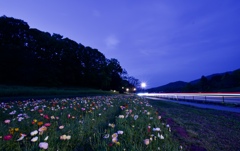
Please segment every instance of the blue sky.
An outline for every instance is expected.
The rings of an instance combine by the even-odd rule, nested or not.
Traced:
[[[159,86],[179,80],[188,82],[209,74],[234,70],[240,68],[240,63],[239,59],[240,53],[240,0],[203,0],[199,1],[193,0],[111,0],[71,0],[67,1],[51,0],[0,0],[0,16],[4,15],[24,20],[29,24],[31,28],[36,28],[43,31],[60,34],[86,46],[98,49],[101,52],[108,58],[115,58],[119,60],[122,67],[126,69],[129,75],[147,83],[147,88]]]

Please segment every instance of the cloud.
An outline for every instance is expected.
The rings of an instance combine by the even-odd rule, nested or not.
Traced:
[[[98,17],[102,16],[101,15],[99,11],[97,10],[93,10],[92,14],[94,15],[92,16]]]
[[[143,55],[145,57],[166,57],[170,55],[166,50],[164,47],[164,49],[162,48],[151,48],[149,49],[139,49],[139,53]]]
[[[108,36],[105,40],[105,43],[108,49],[115,49],[119,43],[120,42],[115,36],[111,35],[112,36]]]

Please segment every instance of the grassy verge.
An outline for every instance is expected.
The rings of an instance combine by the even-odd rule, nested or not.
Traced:
[[[14,101],[4,102],[0,104],[0,151],[7,151],[11,150],[18,151],[33,151],[46,149],[49,151],[54,151],[58,150],[65,151],[150,151],[155,151],[159,150],[170,151],[179,151],[180,147],[178,141],[173,141],[169,126],[165,123],[162,120],[152,107],[145,99],[129,95],[114,95],[110,96],[80,97],[75,98],[43,100],[34,100]]]
[[[170,102],[162,101],[149,100],[152,105],[156,108],[159,113],[163,118],[171,127],[175,138],[188,150],[207,150],[211,151],[226,150],[240,150],[240,117],[240,113],[235,113],[213,110],[201,109],[189,106],[179,104]]]
[[[106,91],[94,89],[86,88],[55,88],[41,87],[37,87],[17,86],[10,86],[0,85],[0,101],[17,99],[20,100],[26,99],[29,98],[45,98],[61,97],[80,96],[99,95],[106,95],[117,94],[115,93],[110,91]]]

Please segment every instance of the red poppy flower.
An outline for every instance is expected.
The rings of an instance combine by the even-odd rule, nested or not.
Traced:
[[[48,120],[49,119],[50,119],[48,115],[44,115],[44,118]]]
[[[150,134],[151,130],[151,126],[148,126],[148,131]]]
[[[13,135],[9,134],[5,136],[4,137],[3,139],[5,140],[9,140],[12,139]]]

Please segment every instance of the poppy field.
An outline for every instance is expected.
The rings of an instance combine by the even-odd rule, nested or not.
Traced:
[[[0,106],[1,110],[0,119],[1,119],[0,128],[0,150],[4,151],[11,150],[19,151],[23,150],[27,151],[42,150],[57,151],[55,150],[63,151],[76,150],[74,151],[89,150],[112,150],[132,151],[136,150],[140,151],[145,150],[151,150],[155,151],[160,150],[167,150],[171,151],[178,150],[183,150],[180,144],[172,139],[171,125],[166,124],[158,113],[151,105],[148,101],[143,98],[135,96],[113,95],[113,96],[75,97],[77,98],[53,99],[47,100],[43,99],[37,100],[32,99],[23,101],[15,101],[1,102]]]

